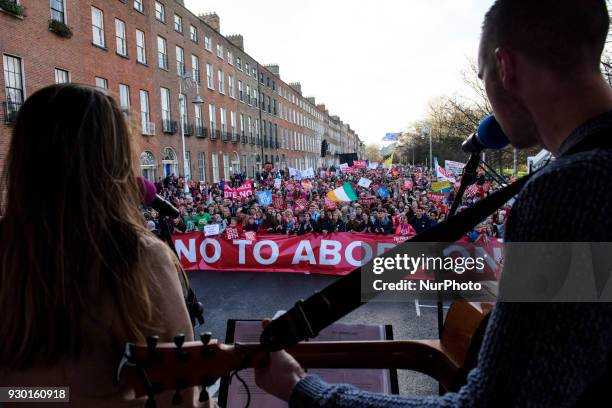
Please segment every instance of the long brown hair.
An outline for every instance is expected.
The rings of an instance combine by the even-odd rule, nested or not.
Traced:
[[[81,85],[56,85],[39,90],[25,102],[17,118],[0,186],[3,198],[0,209],[0,307],[3,317],[0,321],[0,367],[25,368],[40,364],[51,364],[65,357],[77,357],[87,342],[84,327],[100,318],[95,315],[102,293],[109,293],[125,328],[135,339],[140,339],[153,314],[151,298],[152,276],[142,265],[142,236],[148,235],[139,212],[140,195],[133,168],[133,154],[131,137],[122,113],[113,99],[92,87]]]

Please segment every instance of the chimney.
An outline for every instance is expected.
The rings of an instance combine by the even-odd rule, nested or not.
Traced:
[[[307,97],[306,99],[312,104],[316,106],[316,104],[315,97]]]
[[[274,75],[280,78],[280,68],[278,64],[267,64],[263,66]]]
[[[301,95],[302,93],[301,87],[301,83],[297,82],[293,82],[295,83],[289,83],[289,87],[290,86],[295,90]]]
[[[215,12],[209,12],[211,13],[206,13],[198,15],[199,18],[215,30],[220,33],[220,19],[217,13]]]
[[[326,108],[325,104],[320,104],[316,105],[317,109],[321,112],[325,113],[326,112]]]
[[[234,35],[228,35],[226,38],[233,44],[241,50],[244,51],[244,39],[242,35],[238,34]]]

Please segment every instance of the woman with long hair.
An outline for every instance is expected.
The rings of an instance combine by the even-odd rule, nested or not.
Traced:
[[[145,399],[133,399],[133,391],[123,384],[114,387],[112,381],[126,342],[144,342],[147,335],[158,335],[161,341],[171,341],[176,334],[183,332],[188,340],[194,337],[178,273],[180,266],[171,249],[145,228],[139,209],[141,198],[134,170],[135,157],[130,134],[122,112],[113,99],[93,87],[78,85],[55,85],[36,92],[25,102],[17,118],[0,186],[0,307],[3,317],[0,321],[0,386],[70,386],[70,403],[75,407],[144,406]],[[195,389],[191,388],[183,395],[186,406],[194,406]],[[158,406],[170,406],[171,392],[157,397]]]

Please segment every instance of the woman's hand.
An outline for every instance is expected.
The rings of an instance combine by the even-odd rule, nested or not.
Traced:
[[[275,396],[283,400],[288,402],[295,386],[305,375],[304,371],[298,362],[289,354],[285,351],[271,352],[269,358],[268,365],[264,367],[255,368],[255,380],[258,387]],[[261,322],[264,329],[270,322],[270,320],[265,320]]]

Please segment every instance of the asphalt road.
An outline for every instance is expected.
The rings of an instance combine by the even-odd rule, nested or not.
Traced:
[[[212,331],[213,337],[225,341],[227,319],[260,319],[272,317],[279,310],[286,310],[292,307],[297,300],[305,298],[334,281],[336,277],[320,275],[308,275],[288,273],[255,273],[198,271],[189,273],[192,285],[199,299],[204,305],[206,323],[203,328],[196,327],[196,333],[203,331]],[[340,321],[347,323],[376,324],[389,324],[393,325],[395,339],[424,339],[437,337],[436,308],[420,307],[421,316],[417,316],[415,303],[369,303],[354,311]],[[437,394],[437,383],[425,375],[409,371],[399,372],[400,393],[411,395],[428,395]]]

